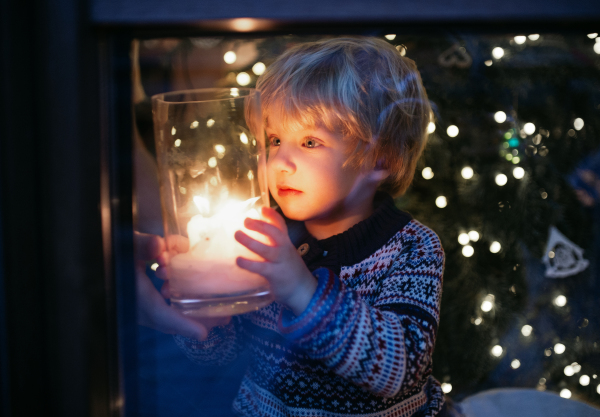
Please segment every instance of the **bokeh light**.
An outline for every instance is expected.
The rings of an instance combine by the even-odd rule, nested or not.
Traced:
[[[434,174],[431,168],[429,167],[425,167],[422,171],[422,175],[424,179],[428,180],[433,178],[434,176]]]
[[[455,137],[459,134],[459,130],[457,126],[453,125],[450,125],[447,129],[447,135],[450,137]]]
[[[461,245],[465,245],[469,243],[470,239],[468,234],[464,233],[460,233],[458,237],[458,241]]]
[[[228,64],[232,64],[236,62],[237,58],[237,57],[236,53],[232,51],[229,51],[225,53],[223,58],[226,63]]]
[[[239,85],[244,86],[248,85],[250,83],[251,79],[250,75],[248,73],[244,72],[239,72],[236,77],[236,81]]]
[[[563,295],[559,295],[553,301],[555,305],[559,307],[563,307],[565,306],[567,302],[567,298]]]
[[[515,36],[514,39],[515,43],[520,45],[525,43],[527,39],[527,37],[523,35],[517,35],[519,36]]]
[[[434,122],[430,122],[428,126],[428,133],[431,134],[431,133],[435,132],[436,128],[435,124]]]
[[[445,196],[439,196],[438,198],[437,196],[435,203],[437,207],[442,208],[446,207],[447,205],[447,200]]]
[[[583,386],[587,386],[590,384],[591,380],[589,376],[587,375],[582,375],[579,379],[579,383]]]
[[[561,354],[565,352],[566,348],[564,344],[560,343],[556,343],[554,346],[554,352],[558,354]]]
[[[396,34],[387,34],[389,35],[385,35],[385,37],[387,40],[391,40],[390,41],[395,39],[396,38]]]
[[[574,122],[574,126],[575,130],[580,130],[584,127],[584,123],[583,119],[579,118],[576,118]]]
[[[525,174],[525,170],[521,167],[517,167],[513,169],[513,174],[514,178],[518,179],[522,179],[523,178]]]
[[[499,242],[495,241],[491,243],[490,248],[490,252],[492,253],[496,253],[500,252],[501,248],[501,244]]]
[[[465,245],[462,249],[462,252],[463,256],[467,257],[471,257],[474,253],[474,249],[473,247],[469,245]]]
[[[449,383],[442,383],[441,385],[442,391],[446,394],[450,393],[452,390],[452,385]]]
[[[497,123],[501,123],[505,122],[507,118],[506,113],[502,111],[499,111],[494,114],[494,119]]]
[[[265,64],[261,62],[258,62],[253,65],[252,70],[255,75],[259,76],[263,74],[265,72],[266,68]]]
[[[523,336],[527,337],[531,335],[533,329],[531,325],[525,325],[521,328],[521,332]]]
[[[499,345],[495,345],[491,350],[491,354],[496,357],[500,357],[501,356],[503,352],[503,348]]]
[[[529,36],[528,34],[528,38],[532,41],[535,41],[539,39],[540,37],[540,35],[538,34],[530,34]]]
[[[504,55],[504,49],[500,47],[495,47],[492,51],[492,56],[497,59],[501,59]]]
[[[176,139],[174,142],[174,146],[176,147],[180,147],[181,143],[181,139]]]
[[[571,398],[571,391],[568,389],[565,388],[560,391],[560,397],[567,399]]]
[[[503,186],[507,183],[507,176],[504,174],[498,174],[495,178],[496,185]]]
[[[536,130],[536,126],[532,123],[526,123],[523,128],[524,132],[528,135],[532,135]]]
[[[467,166],[461,170],[461,176],[465,179],[470,179],[473,177],[474,173],[473,169],[471,167]]]
[[[518,359],[514,359],[511,363],[511,367],[514,369],[518,369],[521,365],[521,363]]]
[[[217,159],[215,157],[211,157],[208,161],[208,166],[212,168],[213,168],[217,166]]]
[[[479,240],[480,236],[478,232],[473,230],[468,232],[468,236],[471,241],[476,242]]]

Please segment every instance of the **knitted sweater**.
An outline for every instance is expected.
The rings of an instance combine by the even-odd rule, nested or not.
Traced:
[[[306,244],[303,259],[318,281],[318,287],[306,310],[298,317],[280,304],[275,302],[256,312],[234,317],[229,325],[213,329],[204,342],[177,336],[176,341],[190,359],[197,363],[224,364],[234,359],[241,349],[250,349],[251,359],[233,406],[237,414],[248,416],[332,416],[349,415],[399,417],[406,416],[436,416],[441,409],[444,401],[440,385],[431,375],[432,355],[439,318],[444,253],[439,240],[434,232],[395,207],[391,197],[379,195],[373,215],[341,234],[319,241],[307,233],[302,222],[288,222],[290,236],[297,247]]]

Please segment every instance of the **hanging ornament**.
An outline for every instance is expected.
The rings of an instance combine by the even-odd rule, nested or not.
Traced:
[[[583,250],[578,246],[572,242],[559,231],[555,226],[551,226],[549,230],[549,237],[544,256],[542,260],[546,266],[545,276],[548,278],[565,278],[576,274],[586,269],[589,265],[589,261],[583,258]]]
[[[465,48],[461,46],[458,43],[453,45],[445,51],[440,54],[438,58],[438,62],[441,66],[446,67],[450,67],[455,66],[461,68],[467,68],[471,66],[472,62],[472,58],[467,52]]]

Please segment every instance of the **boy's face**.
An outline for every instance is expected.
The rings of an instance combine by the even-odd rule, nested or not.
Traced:
[[[321,127],[307,128],[292,131],[284,129],[277,119],[270,117],[267,130],[270,147],[267,165],[269,190],[287,217],[294,220],[307,221],[334,221],[346,217],[357,207],[364,206],[364,201],[368,194],[371,199],[377,184],[370,181],[368,173],[349,167],[343,167],[348,155],[347,150],[348,145],[341,134]]]

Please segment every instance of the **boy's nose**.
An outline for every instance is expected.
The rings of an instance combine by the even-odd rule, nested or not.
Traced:
[[[272,169],[282,172],[293,173],[296,171],[296,167],[292,153],[290,150],[283,146],[280,146],[276,153],[270,157],[268,162]]]

